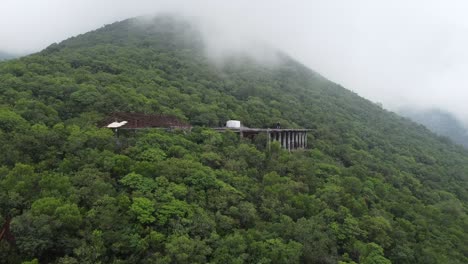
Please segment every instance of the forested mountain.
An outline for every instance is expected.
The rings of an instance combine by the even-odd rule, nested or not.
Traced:
[[[421,126],[390,112],[327,80],[280,52],[277,64],[266,66],[246,56],[234,56],[219,64],[213,64],[205,55],[205,47],[197,28],[179,18],[162,15],[153,19],[121,21],[51,46],[41,52],[0,64],[0,221],[6,234],[0,242],[0,263],[171,263],[468,263],[467,233],[468,169],[468,152]],[[227,119],[237,119],[251,127],[267,127],[279,121],[284,128],[298,127],[311,128],[308,150],[289,153],[274,143],[268,151],[263,139],[241,140],[233,133],[216,133],[209,127],[222,125]],[[118,139],[111,130],[98,127],[99,122],[111,112],[160,113],[174,115],[194,126],[191,132],[150,129],[120,134]]]
[[[400,114],[409,118],[414,121],[423,125],[430,129],[432,131],[442,136],[445,136],[454,141],[456,143],[468,147],[468,129],[454,116],[451,113],[437,109],[421,110],[406,108],[399,111]]]

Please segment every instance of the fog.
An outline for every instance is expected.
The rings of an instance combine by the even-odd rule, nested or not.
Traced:
[[[464,14],[468,7],[467,1],[396,0],[392,1],[370,0],[327,0],[251,1],[243,0],[231,1],[201,0],[197,1],[119,0],[0,0],[1,5],[0,28],[0,50],[12,53],[28,53],[41,50],[50,44],[113,22],[136,16],[160,13],[179,13],[200,23],[213,56],[218,56],[228,52],[244,50],[266,59],[269,55],[262,46],[277,47],[329,79],[373,101],[383,103],[384,107],[393,110],[409,105],[418,108],[438,108],[449,111],[468,124],[468,73],[468,17]]]

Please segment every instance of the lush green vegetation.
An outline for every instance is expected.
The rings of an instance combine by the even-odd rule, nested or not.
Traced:
[[[11,217],[11,231],[16,240],[14,245],[0,240],[0,263],[145,263],[468,263],[467,240],[468,152],[418,125],[385,110],[322,77],[283,55],[276,66],[264,66],[246,57],[233,58],[221,67],[216,67],[205,58],[200,37],[188,24],[164,16],[142,23],[132,20],[123,21],[51,46],[39,53],[0,64],[0,223]],[[261,137],[254,141],[241,141],[234,133],[219,134],[206,127],[221,125],[226,119],[238,119],[253,127],[266,127],[278,121],[285,127],[305,127],[313,129],[309,136],[309,150],[287,153],[274,143],[268,152]],[[114,136],[112,131],[96,127],[97,122],[113,110],[172,114],[197,126],[189,134],[182,131],[147,130]]]

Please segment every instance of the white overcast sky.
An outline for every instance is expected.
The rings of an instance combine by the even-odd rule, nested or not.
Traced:
[[[244,40],[257,39],[279,48],[328,78],[373,101],[382,102],[385,107],[392,109],[408,105],[424,108],[437,107],[454,113],[461,119],[468,121],[468,15],[468,1],[458,0],[279,0],[262,1],[246,0],[174,0],[170,1],[156,0],[0,0],[0,50],[19,53],[39,51],[50,44],[113,22],[136,16],[164,12],[179,12],[206,22],[219,30],[214,38],[223,46],[235,45],[244,48]]]

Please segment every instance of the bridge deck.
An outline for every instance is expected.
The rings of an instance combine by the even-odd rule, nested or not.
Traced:
[[[307,132],[312,130],[310,129],[296,129],[266,128],[251,128],[245,127],[235,128],[223,127],[214,128],[215,131],[222,132],[231,131],[239,134],[241,138],[247,138],[254,139],[258,134],[263,133],[267,134],[267,144],[269,148],[271,142],[275,141],[279,142],[282,148],[290,150],[303,149],[307,148]]]
[[[215,130],[221,132],[227,131],[240,132],[287,132],[304,132],[311,131],[311,129],[287,129],[267,128],[250,128],[246,127],[236,128],[218,127],[220,128],[212,128]]]

